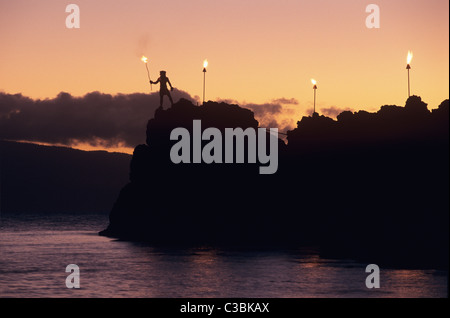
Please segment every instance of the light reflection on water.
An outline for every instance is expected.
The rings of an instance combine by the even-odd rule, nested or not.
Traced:
[[[146,244],[120,241],[98,236],[97,232],[107,226],[107,216],[95,215],[68,216],[60,215],[48,217],[28,215],[2,217],[0,225],[0,297],[234,297],[257,298],[262,297],[277,298],[326,297],[447,297],[447,273],[442,271],[381,269],[381,289],[370,290],[365,287],[365,264],[350,261],[322,259],[315,250],[247,250],[204,248],[157,248]],[[80,268],[80,289],[66,289],[65,284],[66,274],[65,267],[69,264],[77,264]]]

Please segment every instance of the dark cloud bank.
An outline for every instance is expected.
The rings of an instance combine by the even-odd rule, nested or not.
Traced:
[[[146,125],[148,119],[152,117],[155,110],[159,105],[159,93],[145,94],[140,93],[111,95],[93,92],[81,97],[74,97],[67,93],[60,93],[55,99],[39,100],[34,100],[18,94],[15,95],[0,93],[0,139],[17,140],[22,140],[70,145],[77,142],[85,142],[95,146],[109,147],[122,145],[128,147],[133,147],[145,141],[145,136],[142,132]],[[186,92],[174,90],[173,95],[174,101],[181,98],[192,99]],[[166,108],[169,103],[166,98]]]
[[[115,147],[122,146],[132,148],[146,140],[142,130],[148,119],[152,117],[155,110],[159,105],[159,96],[157,92],[150,94],[137,93],[112,95],[95,92],[89,93],[82,97],[75,97],[63,92],[53,99],[35,100],[19,94],[8,94],[0,92],[0,139],[11,140],[22,140],[71,146],[80,142],[102,147]],[[272,128],[277,127],[281,133],[295,128],[294,112],[287,106],[295,106],[299,104],[295,98],[279,98],[263,104],[245,103],[239,106],[252,110],[261,127]],[[334,118],[346,109],[334,107],[320,109],[323,114]],[[187,93],[174,89],[173,96],[175,101],[184,98],[190,100],[196,100]],[[219,100],[229,104],[240,104],[234,100]],[[170,104],[165,96],[165,109]]]
[[[0,93],[0,139],[11,140],[21,140],[68,145],[72,145],[81,142],[87,143],[93,146],[112,147],[120,146],[133,147],[145,141],[145,136],[142,132],[149,118],[152,118],[155,110],[159,105],[159,93],[145,94],[140,93],[111,95],[98,92],[89,93],[82,97],[74,97],[67,93],[62,92],[55,99],[35,100],[19,94],[13,94]],[[263,127],[280,127],[280,132],[292,128],[292,124],[287,126],[277,121],[275,116],[284,112],[281,103],[290,104],[297,104],[297,100],[281,98],[266,104],[247,104],[242,106],[253,111]],[[172,94],[175,101],[184,98],[190,100],[195,100],[188,93],[175,89]],[[165,109],[170,104],[165,96]],[[227,102],[236,104],[237,102],[229,100]]]

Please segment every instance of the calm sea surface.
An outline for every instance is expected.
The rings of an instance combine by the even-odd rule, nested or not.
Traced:
[[[334,260],[321,258],[313,249],[285,250],[229,250],[210,248],[159,248],[143,244],[121,241],[98,236],[98,232],[108,225],[108,217],[104,215],[82,215],[78,216],[60,215],[47,216],[23,214],[19,216],[2,215],[0,223],[0,297],[234,297],[257,298],[262,297],[279,298],[324,297],[447,297],[447,273],[443,271],[423,270],[381,269],[381,289],[366,289],[365,264],[347,260]],[[65,285],[67,274],[64,269],[70,264],[77,264],[80,269],[80,289],[68,289]]]

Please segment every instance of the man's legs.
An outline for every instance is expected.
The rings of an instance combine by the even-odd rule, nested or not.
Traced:
[[[171,106],[173,106],[173,102],[170,92],[167,93],[167,94],[171,103]]]

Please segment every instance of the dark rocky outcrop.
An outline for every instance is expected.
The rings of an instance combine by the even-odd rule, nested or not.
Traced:
[[[259,163],[221,164],[173,164],[169,156],[171,147],[178,141],[170,141],[170,133],[174,128],[184,127],[192,133],[193,119],[201,119],[202,130],[213,126],[223,132],[225,128],[257,128],[258,124],[251,111],[232,105],[210,102],[201,107],[195,106],[189,101],[183,99],[167,110],[158,110],[147,125],[147,144],[137,146],[134,152],[130,172],[130,183],[123,188],[110,216],[110,226],[102,234],[124,238],[141,239],[164,243],[206,242],[218,242],[235,243],[243,241],[270,241],[269,226],[274,223],[265,218],[276,218],[277,213],[267,213],[276,209],[270,206],[276,204],[277,200],[268,199],[274,191],[270,183],[278,179],[277,175],[259,175]],[[279,149],[282,154],[285,147],[284,141],[279,140]]]
[[[168,156],[175,141],[169,140],[170,132],[177,127],[184,127],[192,132],[192,120],[201,118],[202,128],[215,127],[222,131],[226,128],[257,128],[258,124],[251,111],[232,105],[211,102],[199,107],[186,100],[181,100],[168,110],[157,110],[147,127],[147,144],[136,146],[131,163],[130,182],[122,190],[110,215],[110,226],[100,234],[115,237],[169,244],[283,245],[318,245],[326,256],[355,257],[376,263],[416,267],[445,267],[448,263],[448,196],[449,190],[448,157],[448,99],[431,112],[418,96],[411,96],[404,107],[384,106],[376,113],[345,111],[338,116],[336,121],[324,116],[303,117],[297,128],[287,133],[287,146],[279,139],[279,161],[277,174],[259,175],[259,164],[173,164]]]

